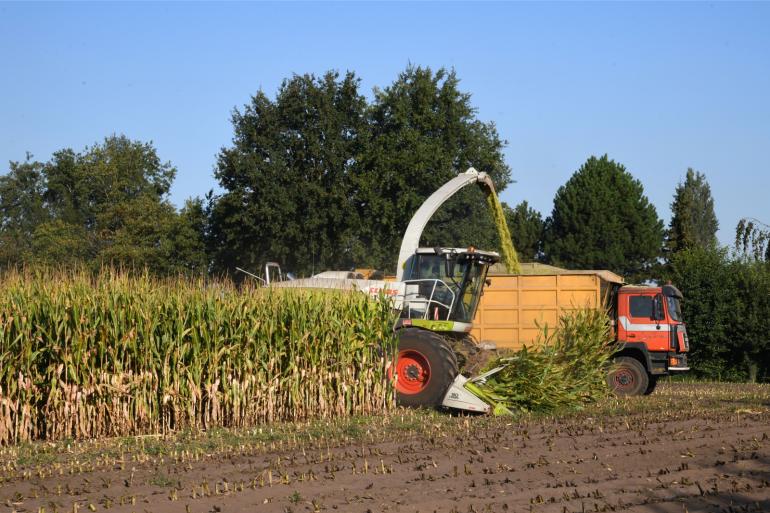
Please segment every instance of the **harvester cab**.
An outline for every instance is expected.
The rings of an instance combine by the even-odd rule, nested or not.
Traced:
[[[418,248],[414,255],[407,261],[407,269],[402,280],[404,287],[403,306],[401,312],[402,325],[422,326],[428,328],[435,322],[440,330],[466,333],[470,331],[472,320],[477,309],[489,266],[499,261],[500,257],[497,253],[477,250],[473,247],[465,248]]]

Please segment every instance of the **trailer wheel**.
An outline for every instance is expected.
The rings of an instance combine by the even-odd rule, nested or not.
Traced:
[[[457,361],[452,350],[442,337],[433,332],[412,328],[407,328],[400,331],[399,336],[398,356],[395,365],[391,367],[391,378],[395,378],[395,385],[397,393],[397,403],[402,406],[413,407],[436,407],[440,405],[446,392],[458,373]]]
[[[612,391],[619,395],[642,395],[647,389],[649,385],[649,376],[643,365],[636,359],[632,357],[622,356],[615,358],[613,365],[607,375],[607,382]]]

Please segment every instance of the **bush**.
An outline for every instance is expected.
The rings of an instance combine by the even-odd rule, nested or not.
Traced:
[[[746,259],[730,258],[726,250],[688,249],[672,255],[668,276],[684,295],[683,310],[691,346],[690,363],[694,373],[700,377],[721,380],[748,380],[770,381],[770,263]]]

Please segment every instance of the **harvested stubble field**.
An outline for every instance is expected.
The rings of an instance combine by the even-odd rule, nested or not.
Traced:
[[[224,430],[79,442],[33,443],[0,449],[0,498],[9,511],[49,512],[96,511],[127,512],[345,511],[458,512],[586,512],[590,511],[713,512],[770,511],[770,386],[761,385],[665,383],[650,397],[606,400],[578,413],[510,418],[452,416],[433,412],[398,410],[387,415],[276,425],[249,430]]]

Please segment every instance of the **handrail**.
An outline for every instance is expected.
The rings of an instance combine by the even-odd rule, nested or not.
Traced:
[[[426,298],[427,308],[423,316],[427,320],[430,309],[430,305],[434,303],[447,309],[447,320],[448,320],[454,306],[456,298],[456,294],[447,283],[439,279],[426,278],[424,279],[414,279],[406,280],[402,283],[409,284],[418,284],[422,282],[433,282],[433,288],[432,286],[430,297]],[[437,300],[432,299],[439,283],[443,284],[446,289],[451,295],[451,301],[449,305]],[[404,302],[406,306],[411,302],[407,298],[408,295],[405,288],[404,295]]]

